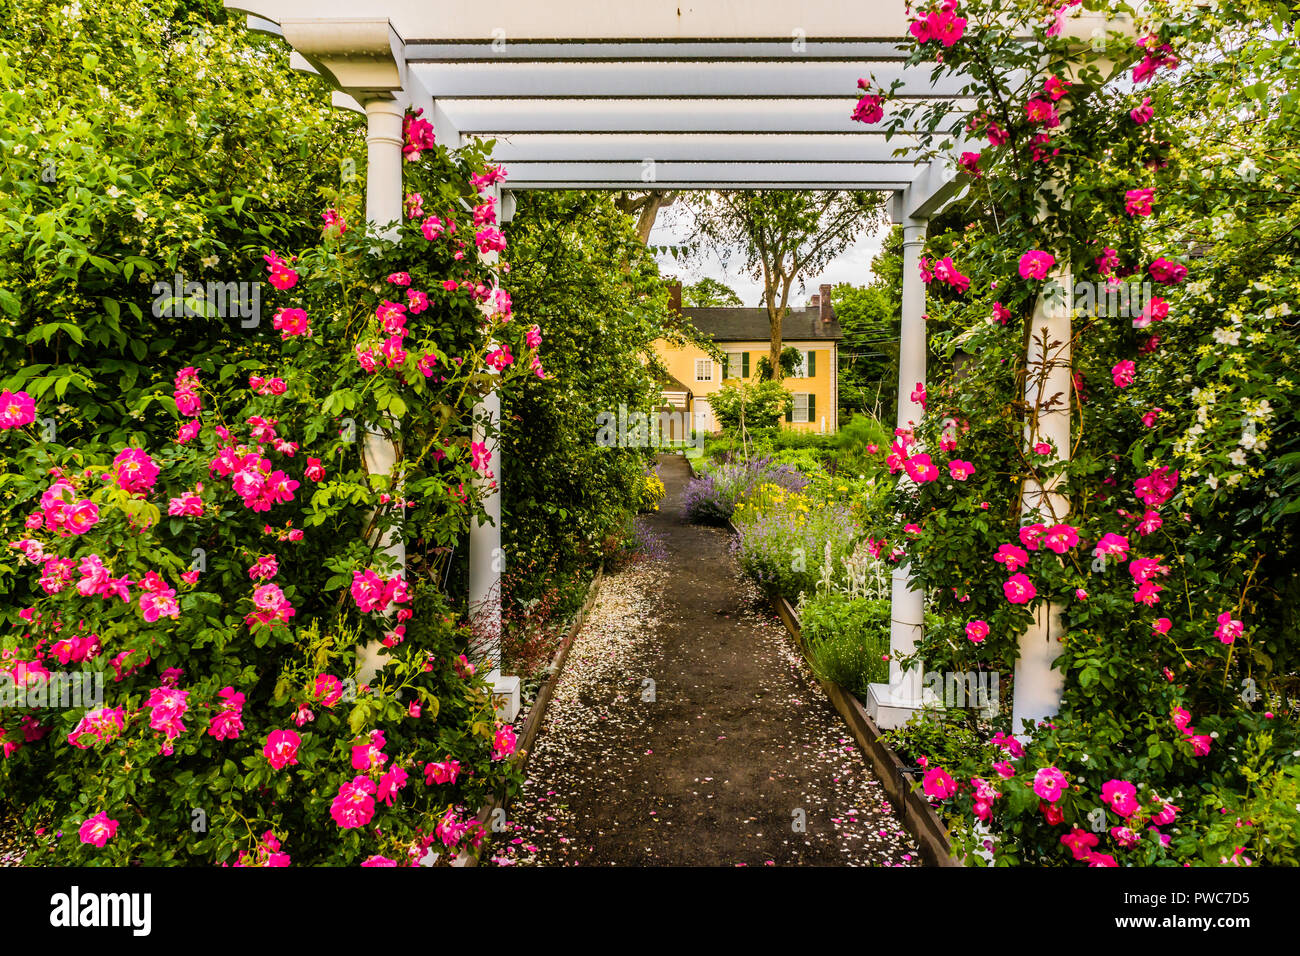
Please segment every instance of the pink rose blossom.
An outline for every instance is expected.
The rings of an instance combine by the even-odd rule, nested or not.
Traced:
[[[1019,273],[1022,279],[1035,279],[1040,280],[1046,277],[1055,263],[1055,257],[1049,253],[1037,250],[1031,250],[1022,255],[1019,261]]]
[[[115,837],[120,822],[110,819],[105,811],[101,811],[93,816],[86,819],[79,828],[78,835],[81,843],[93,845],[98,848],[103,848],[109,840]]]
[[[293,730],[276,730],[269,733],[264,745],[263,752],[273,769],[279,770],[287,766],[297,764],[297,752],[301,742],[301,737]]]
[[[1022,573],[1018,573],[1004,583],[1003,588],[1005,596],[1010,603],[1017,604],[1025,604],[1034,599],[1037,593],[1034,586],[1027,576]]]
[[[1054,805],[1060,798],[1067,785],[1067,781],[1063,773],[1057,767],[1045,767],[1036,772],[1033,783],[1033,791],[1040,799]]]

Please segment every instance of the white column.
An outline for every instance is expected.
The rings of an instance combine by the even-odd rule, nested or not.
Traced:
[[[374,227],[400,223],[403,208],[402,159],[404,109],[396,99],[370,99],[364,104],[367,118],[367,174],[366,213],[367,219]],[[387,238],[396,239],[396,228],[385,233]]]
[[[367,119],[367,165],[366,208],[367,220],[374,226],[394,226],[383,234],[388,240],[395,240],[402,211],[402,128],[404,109],[395,99],[370,99],[365,104]],[[363,424],[361,453],[364,466],[368,474],[392,474],[397,462],[398,450],[395,442],[381,429],[385,425],[396,433],[396,422]],[[377,640],[358,648],[358,679],[363,684],[369,681],[384,664],[388,650]],[[404,574],[406,566],[404,543],[399,524],[379,536],[379,546],[397,563],[398,573]],[[396,512],[400,517],[401,487],[390,488]]]
[[[474,406],[472,441],[486,444],[491,457],[489,469],[494,477],[490,479],[480,473],[474,476],[474,487],[480,496],[487,519],[471,524],[469,531],[469,612],[473,635],[470,651],[474,664],[487,664],[495,675],[499,674],[501,659],[501,573],[504,563],[501,545],[501,487],[502,465],[499,441],[496,434],[500,424],[500,395],[493,389]]]
[[[520,679],[516,676],[503,676],[501,670],[501,578],[504,567],[504,552],[501,545],[501,490],[504,473],[501,444],[498,436],[501,420],[500,394],[494,387],[474,406],[472,441],[486,444],[489,455],[491,478],[481,474],[475,474],[474,484],[487,517],[471,526],[469,532],[469,617],[472,635],[469,655],[476,666],[484,665],[490,668],[488,678],[498,702],[498,713],[507,721],[513,720],[520,709]],[[499,224],[503,226],[510,213],[499,186],[492,186]],[[483,258],[490,265],[495,264],[498,254],[492,252]]]
[[[912,711],[921,706],[923,669],[918,665],[904,671],[899,662],[899,656],[914,652],[923,635],[924,591],[913,588],[908,568],[894,567],[891,577],[890,675],[888,685],[872,685],[867,703],[868,711],[881,729],[890,729],[904,724]],[[920,277],[919,262],[925,239],[927,221],[909,218],[903,224],[903,263],[897,415],[897,427],[910,428],[920,423],[924,409],[910,397],[917,384],[926,381],[925,287]]]
[[[1050,442],[1056,450],[1056,460],[1068,461],[1071,447],[1072,378],[1071,319],[1073,281],[1069,262],[1059,264],[1036,302],[1028,348],[1025,394],[1029,412],[1024,438],[1030,447],[1039,442]],[[1043,601],[1036,607],[1034,624],[1020,636],[1013,697],[1013,733],[1021,733],[1023,720],[1041,721],[1058,713],[1064,686],[1064,675],[1052,666],[1061,652],[1061,609]],[[1043,484],[1031,478],[1025,482],[1021,504],[1022,521],[1055,524],[1064,521],[1069,511],[1069,497],[1059,476]]]

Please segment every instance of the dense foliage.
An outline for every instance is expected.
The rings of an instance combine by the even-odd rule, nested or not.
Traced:
[[[607,446],[596,441],[600,414],[628,416],[647,412],[660,401],[653,377],[653,341],[667,334],[667,291],[650,254],[637,238],[629,216],[618,211],[611,196],[597,193],[529,193],[522,195],[509,229],[512,245],[510,282],[515,310],[522,321],[548,328],[547,379],[528,380],[505,404],[505,467],[503,523],[508,564],[533,562],[565,572],[592,562],[616,545],[642,500],[650,447]],[[526,579],[520,580],[513,598],[530,600]]]
[[[33,160],[3,167],[4,368],[0,412],[7,632],[1,640],[0,801],[20,809],[37,861],[84,863],[426,863],[478,848],[487,834],[473,817],[490,794],[515,784],[513,730],[497,721],[487,687],[463,653],[469,640],[456,602],[440,592],[446,555],[460,547],[499,466],[487,446],[470,440],[472,405],[493,386],[509,401],[521,380],[548,385],[540,327],[515,315],[495,262],[506,246],[492,190],[500,175],[477,149],[448,152],[421,117],[407,116],[404,219],[382,238],[357,220],[363,180],[355,121],[329,112],[324,86],[289,74],[281,48],[166,5],[116,0],[57,10],[22,4],[0,53],[7,89],[3,139],[13,154]],[[623,490],[630,509],[647,498],[646,479],[638,459]],[[385,545],[397,533],[406,541],[405,573]]]

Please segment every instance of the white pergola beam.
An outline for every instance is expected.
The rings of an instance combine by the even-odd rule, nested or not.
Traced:
[[[580,156],[594,162],[641,161],[648,158],[662,161],[727,162],[852,162],[883,163],[896,162],[914,170],[913,162],[895,155],[896,150],[915,146],[915,137],[900,137],[887,141],[882,135],[814,134],[796,135],[736,133],[687,135],[651,134],[515,134],[495,138],[494,158],[503,163],[568,161]]]
[[[439,98],[441,107],[464,134],[561,133],[833,133],[871,135],[868,128],[850,118],[856,100],[851,95],[841,100],[774,100],[721,99],[706,100],[674,99],[660,101],[637,99],[566,100],[523,102],[514,99],[478,100]]]
[[[693,163],[667,162],[644,163],[639,161],[616,163],[571,162],[567,163],[507,163],[508,185],[513,189],[543,188],[547,186],[625,189],[642,189],[672,183],[677,188],[709,188],[716,182],[753,184],[751,188],[827,188],[896,189],[907,180],[913,168],[904,164],[833,163]]]
[[[983,142],[963,137],[945,154],[919,166],[911,182],[895,198],[891,206],[891,217],[894,222],[901,223],[911,220],[926,220],[939,213],[948,203],[961,196],[969,186],[969,178],[960,171],[957,161],[963,151],[979,151]]]
[[[506,43],[535,40],[700,39],[767,39],[791,44],[802,38],[885,40],[907,36],[908,22],[904,0],[879,0],[858,9],[839,0],[648,0],[618,3],[610,0],[497,0],[489,6],[412,0],[368,0],[366,14],[387,17],[402,36],[422,40],[491,40],[497,35]],[[342,18],[357,15],[357,0],[227,0],[227,7],[254,13],[279,23],[285,18]]]
[[[899,40],[807,39],[799,45],[791,35],[777,40],[735,40],[701,39],[660,40],[625,39],[612,41],[589,40],[552,42],[536,40],[522,42],[510,39],[485,38],[473,41],[434,40],[407,38],[408,59],[411,63],[428,62],[587,62],[605,60],[622,62],[645,61],[712,61],[727,60],[838,61],[865,64],[890,61],[906,62],[911,50]]]
[[[792,59],[784,61],[746,62],[582,62],[541,63],[529,62],[411,63],[410,67],[434,96],[450,98],[572,99],[599,98],[709,98],[844,99],[852,95],[859,78],[870,73],[880,86],[889,90],[896,81],[903,83],[896,94],[905,97],[946,97],[959,95],[967,82],[963,77],[945,76],[932,81],[930,67],[907,67],[892,63],[858,64],[811,62]]]

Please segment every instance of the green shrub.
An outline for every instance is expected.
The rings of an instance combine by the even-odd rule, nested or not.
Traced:
[[[833,594],[812,598],[805,603],[801,616],[801,628],[808,644],[814,672],[819,679],[832,681],[864,700],[868,684],[888,682],[890,606],[888,600],[864,600]]]
[[[885,460],[892,438],[889,429],[869,414],[858,414],[849,419],[838,432],[826,438],[836,473],[856,475],[872,476],[883,470]],[[868,449],[873,446],[877,449],[874,453]]]
[[[740,383],[728,381],[710,396],[710,402],[717,419],[725,430],[733,432],[740,430],[742,422],[746,431],[773,429],[785,416],[793,404],[793,396],[777,382]]]

